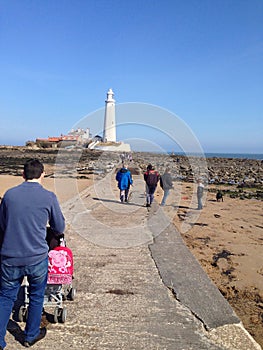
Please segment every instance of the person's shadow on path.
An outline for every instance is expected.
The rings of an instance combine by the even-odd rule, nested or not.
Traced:
[[[21,328],[19,324],[22,320],[18,318],[20,318],[19,313],[21,307],[25,306],[25,286],[21,286],[18,293],[17,299],[14,304],[13,309],[12,319],[10,319],[7,326],[7,331],[16,339],[14,340],[18,341],[22,346],[24,342],[24,332]],[[54,315],[51,314],[45,311],[43,306],[43,310],[41,322],[41,327],[46,327],[50,323],[55,323],[54,319]],[[24,316],[22,321],[26,321],[25,316]]]
[[[13,309],[12,319],[9,320],[7,327],[7,331],[14,336],[15,340],[19,342],[22,346],[23,345],[24,339],[24,332],[21,328],[18,322],[20,322],[19,317],[19,312],[20,308],[24,305],[25,295],[25,287],[21,286],[18,293],[17,299],[14,304]]]
[[[23,345],[24,339],[24,332],[21,328],[18,323],[13,320],[10,319],[8,323],[7,330],[10,334],[14,336],[15,340],[19,342],[22,346]]]
[[[127,201],[129,202],[127,202],[121,203],[121,202],[117,200],[106,199],[94,197],[91,199],[98,201],[113,203],[120,204],[120,205],[124,205],[135,206],[142,207],[142,205],[135,203]]]

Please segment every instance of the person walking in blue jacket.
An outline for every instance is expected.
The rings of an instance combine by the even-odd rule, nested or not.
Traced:
[[[0,247],[1,265],[0,288],[0,349],[4,349],[6,345],[5,338],[7,326],[12,310],[15,301],[23,279],[26,275],[29,285],[29,302],[28,313],[24,335],[24,346],[29,347],[33,345],[44,337],[46,333],[46,329],[40,327],[46,285],[48,273],[48,245],[46,239],[46,228],[48,223],[53,231],[58,234],[64,233],[65,225],[65,221],[56,196],[54,193],[47,190],[42,187],[41,183],[44,176],[44,166],[38,159],[30,159],[24,165],[24,169],[23,176],[25,181],[21,184],[8,190],[3,197],[0,208]]]
[[[131,173],[128,169],[127,165],[123,165],[123,167],[117,172],[116,176],[116,180],[118,183],[118,187],[120,190],[120,201],[123,202],[128,202],[128,199],[130,187],[133,183],[133,181]]]

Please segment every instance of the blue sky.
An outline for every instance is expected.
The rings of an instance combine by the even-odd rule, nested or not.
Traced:
[[[0,144],[11,144],[24,145],[27,140],[43,137],[65,134],[84,117],[103,107],[108,88],[113,88],[117,104],[135,102],[155,105],[177,115],[192,131],[206,152],[232,152],[263,153],[262,126],[263,122],[263,0],[70,0],[0,0]],[[134,128],[122,135],[120,127],[118,139],[133,137]],[[97,129],[90,132],[95,133],[103,127],[103,120],[97,120]],[[169,125],[165,125],[165,130],[175,128],[168,117]]]

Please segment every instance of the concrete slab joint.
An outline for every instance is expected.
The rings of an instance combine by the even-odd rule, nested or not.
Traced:
[[[189,310],[194,317],[203,325],[204,332],[209,339],[224,349],[235,350],[259,350],[262,348],[247,331],[233,310],[204,271],[201,266],[188,249],[181,238],[180,234],[175,228],[172,224],[153,239],[153,243],[148,245],[152,258],[154,261],[160,277],[165,286],[169,289],[176,300]]]

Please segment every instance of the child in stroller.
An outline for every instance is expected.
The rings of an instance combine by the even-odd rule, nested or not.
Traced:
[[[71,250],[65,245],[64,234],[59,235],[55,235],[50,228],[47,228],[47,241],[50,249],[48,255],[49,262],[48,265],[48,279],[45,294],[43,308],[46,306],[54,306],[54,323],[60,322],[65,323],[67,315],[67,310],[63,303],[64,300],[74,300],[76,292],[72,285],[73,275],[73,255]],[[24,285],[24,291],[25,297],[24,304],[20,307],[18,315],[19,321],[23,321],[27,316],[27,309],[29,304],[28,289],[28,284],[25,278]]]

